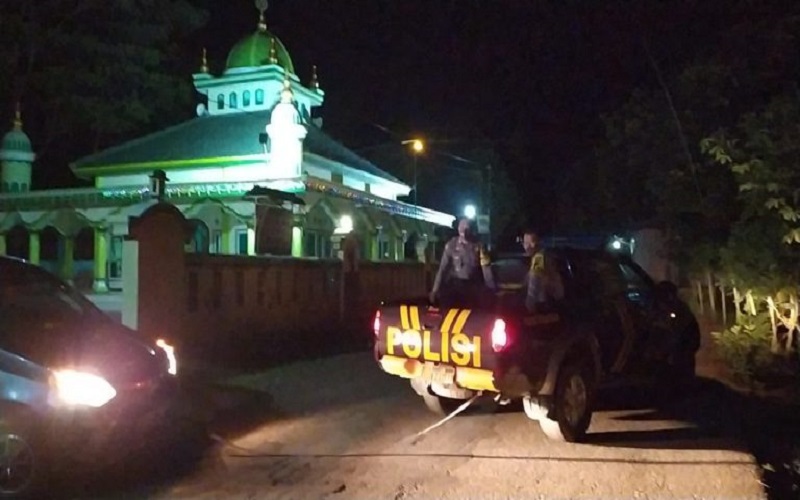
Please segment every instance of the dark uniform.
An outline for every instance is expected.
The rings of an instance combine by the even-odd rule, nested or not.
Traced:
[[[473,304],[484,290],[486,286],[492,287],[493,283],[489,266],[490,262],[488,256],[480,243],[453,237],[445,246],[438,271],[433,285],[432,294],[440,296],[440,300],[444,303],[459,305]]]
[[[546,260],[544,252],[540,250],[531,256],[531,261],[529,270],[526,280],[526,287],[527,291],[525,301],[526,309],[531,312],[547,312],[553,307],[553,302],[561,300],[564,295],[563,282],[559,273],[550,260]]]

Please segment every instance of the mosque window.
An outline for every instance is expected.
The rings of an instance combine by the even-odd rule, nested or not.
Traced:
[[[2,191],[7,192],[9,191],[9,183],[7,182],[3,182],[2,189],[3,187]]]
[[[229,98],[229,107],[232,109],[236,109],[238,106],[237,100],[237,96],[235,92],[231,92]]]
[[[18,192],[19,190],[19,184],[16,182],[12,182],[10,192]]]
[[[257,89],[255,92],[255,104],[258,105],[263,105],[264,101],[264,93],[263,89]]]
[[[219,94],[217,98],[217,108],[221,110],[222,109],[224,109],[225,105],[225,98],[223,94]]]
[[[243,93],[243,97],[242,101],[243,107],[248,107],[250,104],[251,95],[249,90],[244,90]]]
[[[24,192],[28,192],[28,184],[26,183],[22,183],[21,186],[21,191]]]

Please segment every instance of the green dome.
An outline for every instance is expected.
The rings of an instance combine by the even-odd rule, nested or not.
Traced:
[[[3,137],[1,150],[7,152],[12,152],[10,151],[19,152],[30,153],[33,151],[30,139],[22,130],[15,127],[15,128],[10,131]]]
[[[242,68],[249,67],[256,67],[271,64],[270,60],[272,41],[274,39],[275,47],[275,56],[277,60],[277,64],[282,67],[290,73],[294,74],[294,67],[289,53],[279,39],[266,30],[259,30],[241,40],[233,47],[229,53],[226,64],[226,69]]]

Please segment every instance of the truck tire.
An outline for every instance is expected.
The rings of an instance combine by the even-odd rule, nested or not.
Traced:
[[[430,411],[438,415],[444,416],[448,415],[457,409],[462,404],[466,401],[462,400],[454,399],[440,396],[428,393],[423,393],[422,396],[426,406]]]
[[[591,407],[593,386],[592,378],[588,369],[579,363],[569,363],[562,368],[558,376],[552,407],[546,416],[542,416],[539,420],[540,427],[546,436],[552,440],[566,442],[579,442],[583,440],[591,422],[592,412]]]

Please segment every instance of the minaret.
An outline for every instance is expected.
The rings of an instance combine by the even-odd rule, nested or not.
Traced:
[[[17,103],[12,129],[3,138],[0,148],[0,162],[2,166],[2,182],[0,182],[0,190],[4,192],[26,192],[31,189],[32,167],[35,158],[29,137],[24,132],[19,103]]]
[[[273,179],[283,179],[300,177],[302,173],[303,142],[308,131],[302,123],[300,114],[294,103],[294,97],[290,75],[287,70],[280,98],[280,102],[276,105],[271,114],[270,124],[266,128],[270,141],[270,149],[267,167],[267,177]]]

